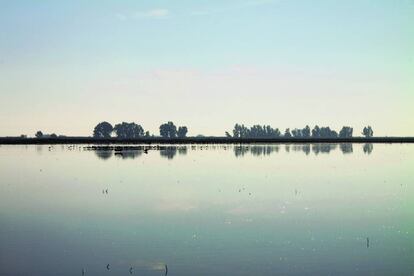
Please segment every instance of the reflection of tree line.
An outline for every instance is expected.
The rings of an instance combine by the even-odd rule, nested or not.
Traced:
[[[364,153],[368,154],[372,154],[371,153],[373,150],[373,144],[371,143],[366,143],[365,145],[364,143],[363,149]]]
[[[180,147],[170,146],[172,147],[167,147],[159,150],[160,156],[168,159],[172,159],[177,155],[177,151],[179,155],[186,155],[187,153],[187,147],[184,146]]]
[[[312,152],[316,155],[329,153],[337,149],[339,144],[339,148],[343,154],[348,154],[353,153],[353,143],[330,144],[326,143],[322,143],[320,144],[301,144],[303,145],[294,144],[290,145],[288,144],[284,146],[285,152],[289,153],[291,151],[298,152],[300,151],[308,155]],[[241,157],[249,153],[254,156],[263,156],[268,155],[279,152],[281,146],[277,145],[256,145],[252,146],[235,146],[233,150],[236,157]],[[369,143],[363,145],[363,152],[370,155],[373,150],[373,144]]]
[[[302,152],[309,156],[311,152],[316,155],[323,154],[327,154],[338,149],[344,154],[348,154],[353,153],[353,143],[348,143],[333,144],[325,143],[318,143],[314,144],[287,144],[283,146],[279,145],[236,145],[232,146],[224,145],[202,145],[180,146],[96,146],[88,146],[83,149],[93,151],[101,159],[108,159],[113,156],[124,159],[134,159],[140,157],[143,153],[147,154],[149,150],[157,150],[162,158],[173,159],[177,154],[182,155],[186,155],[189,149],[193,151],[212,150],[226,150],[232,148],[235,156],[240,157],[250,154],[257,157],[262,156],[268,156],[274,153],[277,153],[284,147],[286,153],[292,152]],[[370,155],[373,150],[373,144],[369,143],[363,145],[363,152]]]
[[[273,153],[273,152],[277,153],[280,149],[281,148],[277,145],[255,145],[251,146],[234,146],[234,153],[236,157],[240,157],[246,155],[244,154],[250,153],[255,156],[269,155]]]
[[[83,150],[94,151],[97,157],[105,160],[110,158],[113,156],[124,159],[134,159],[141,156],[143,153],[147,154],[149,150],[155,150],[159,152],[161,157],[169,159],[173,159],[176,155],[176,154],[183,155],[187,154],[187,146],[89,146],[84,148]]]

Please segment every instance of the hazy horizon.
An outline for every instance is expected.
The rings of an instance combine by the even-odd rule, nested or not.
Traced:
[[[270,125],[280,129],[319,125],[339,129],[343,126],[354,126],[354,136],[359,136],[364,126],[372,125],[375,136],[414,136],[414,27],[414,1],[279,1],[275,0],[207,1],[45,1],[0,1],[0,137],[24,134],[31,136],[38,130],[65,135],[89,136],[97,123],[107,121],[113,124],[125,121],[138,123],[157,136],[159,124],[169,121],[189,127],[189,137],[201,134],[223,136],[225,131],[231,131],[235,123]]]

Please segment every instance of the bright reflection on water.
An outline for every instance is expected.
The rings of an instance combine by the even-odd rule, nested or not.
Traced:
[[[86,275],[164,275],[166,263],[169,275],[412,275],[414,269],[414,145],[329,144],[301,145],[289,145],[209,146],[173,146],[122,148],[89,148],[85,146],[0,146],[0,275],[82,275],[82,268]]]

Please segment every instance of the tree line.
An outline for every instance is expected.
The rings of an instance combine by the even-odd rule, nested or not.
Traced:
[[[102,139],[103,138],[110,138],[114,135],[119,138],[126,139],[133,139],[145,137],[154,137],[154,135],[151,135],[149,131],[144,131],[142,126],[134,122],[130,123],[124,122],[117,124],[114,126],[105,121],[96,125],[93,131],[93,137]],[[179,126],[178,129],[173,122],[169,121],[169,122],[162,124],[159,128],[160,136],[166,138],[182,138],[186,137],[188,130],[187,126]]]
[[[310,127],[308,125],[301,129],[296,128],[291,131],[288,127],[282,135],[281,131],[277,128],[273,128],[268,125],[260,126],[262,125],[254,125],[251,127],[247,127],[243,124],[235,124],[231,135],[229,132],[225,132],[226,137],[239,138],[282,138],[280,137],[289,138],[293,137],[296,138],[347,138],[353,137],[353,128],[348,126],[343,126],[339,133],[329,127],[320,127],[316,125],[311,131]],[[362,130],[362,135],[366,137],[373,137],[373,131],[371,126],[367,126]]]
[[[258,125],[258,124],[248,127],[243,124],[236,123],[231,134],[227,130],[224,135],[229,138],[349,138],[353,137],[353,128],[348,126],[343,126],[342,129],[338,132],[328,127],[320,127],[317,125],[312,129],[307,125],[303,128],[298,128],[292,129],[288,128],[282,133],[278,128],[274,128],[269,125]],[[101,139],[115,137],[123,139],[130,139],[156,137],[156,136],[145,130],[141,125],[134,122],[124,122],[113,125],[105,121],[97,124],[93,130],[93,137]],[[176,126],[173,122],[169,121],[159,126],[159,136],[165,138],[183,138],[187,137],[188,129],[186,126]],[[43,134],[42,131],[38,131],[34,136],[38,138],[49,138],[66,137],[53,134]],[[373,131],[370,125],[363,128],[363,129],[361,134],[366,137],[373,137]]]

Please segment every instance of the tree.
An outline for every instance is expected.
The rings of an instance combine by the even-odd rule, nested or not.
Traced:
[[[226,130],[225,135],[227,138],[231,138],[232,137],[230,133],[227,131]]]
[[[188,133],[188,130],[186,126],[180,126],[178,129],[177,136],[178,134],[178,137],[182,138],[186,137],[187,131]]]
[[[274,129],[269,125],[253,125],[253,126],[249,128],[243,125],[235,124],[233,131],[233,137],[238,138],[273,138],[280,137],[281,134],[278,128]],[[226,132],[226,137],[231,137],[230,133]]]
[[[372,126],[366,126],[368,127],[364,127],[362,134],[366,137],[368,138],[369,137],[373,137],[373,131],[371,127]]]
[[[280,137],[281,135],[280,130],[277,128],[273,129],[272,127],[268,125],[269,126],[264,127],[264,131],[265,131],[264,135],[265,137],[269,137],[273,138]]]
[[[177,135],[177,129],[173,122],[170,121],[167,123],[162,124],[159,128],[160,130],[160,135],[165,138],[175,138]]]
[[[309,138],[311,135],[311,131],[309,126],[307,124],[306,126],[303,130],[302,128],[302,137]]]
[[[312,131],[312,137],[319,138],[336,138],[338,137],[338,133],[336,131],[332,130],[328,127],[323,127],[315,126],[313,130]]]
[[[57,138],[58,137],[57,134],[53,133],[49,135],[51,136],[49,137],[53,138]]]
[[[96,138],[110,138],[113,131],[114,130],[112,125],[109,123],[105,121],[106,122],[102,122],[95,126],[93,133],[93,137]]]
[[[115,125],[113,129],[115,132],[118,138],[127,139],[135,139],[143,136],[144,134],[144,130],[141,125],[139,125],[133,122],[131,123],[123,122],[123,123]]]
[[[339,135],[339,137],[342,138],[349,138],[353,136],[353,128],[351,127],[345,126],[340,130]]]
[[[320,134],[320,130],[319,126],[316,125],[312,130],[312,137],[317,138],[321,137]]]
[[[330,127],[324,127],[320,128],[320,137],[325,138],[337,138],[338,136],[337,132],[333,130],[330,129]]]
[[[243,125],[235,124],[233,131],[233,137],[238,138],[244,138],[249,137],[249,132],[250,132],[248,128]]]
[[[240,126],[236,123],[233,129],[233,137],[238,138],[240,137]]]
[[[291,138],[292,136],[290,132],[290,130],[288,127],[285,131],[284,137],[287,138]]]
[[[42,131],[37,131],[35,135],[36,138],[42,138],[43,136],[43,135]]]
[[[298,129],[296,129],[296,128],[292,130],[292,136],[296,138],[298,138],[302,137],[302,130]]]

